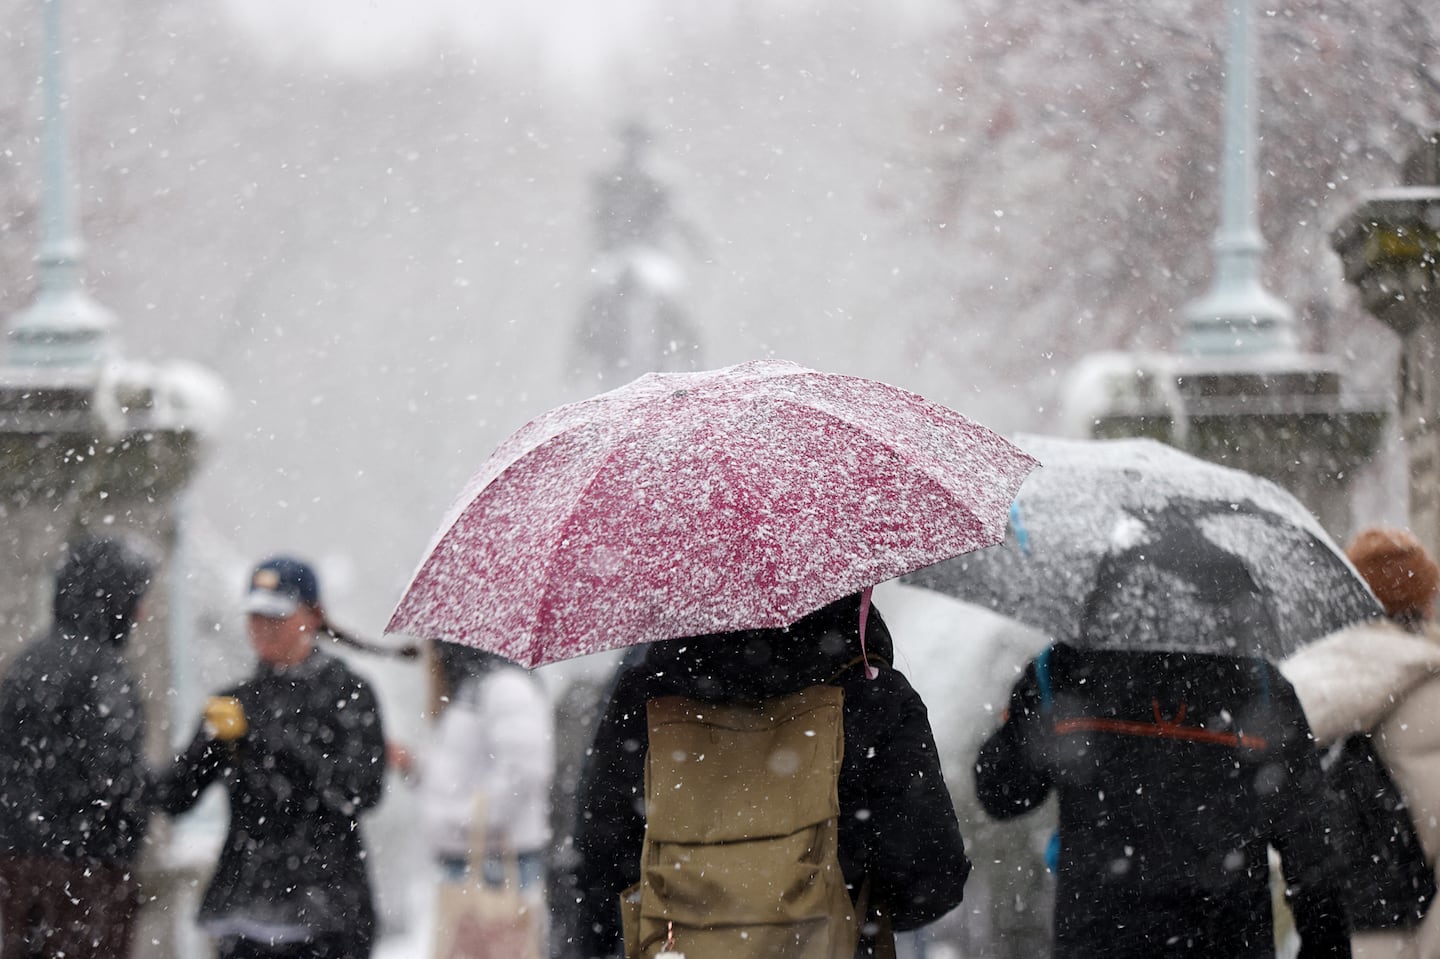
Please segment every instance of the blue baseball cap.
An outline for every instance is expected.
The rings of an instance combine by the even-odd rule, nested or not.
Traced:
[[[257,566],[251,576],[249,589],[244,605],[245,612],[275,619],[287,618],[297,612],[302,605],[319,607],[318,579],[312,567],[302,561],[288,557],[278,556],[266,560]]]

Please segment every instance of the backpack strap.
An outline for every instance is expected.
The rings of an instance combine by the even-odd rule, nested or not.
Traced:
[[[1260,673],[1262,702],[1268,708],[1271,704],[1271,685],[1269,673],[1268,663],[1261,661],[1258,667]]]
[[[871,956],[875,959],[897,959],[895,933],[892,923],[888,916],[871,917],[871,878],[867,875],[862,882],[858,898],[855,905],[857,919],[862,929],[873,927],[875,931],[871,941]]]
[[[1048,646],[1036,657],[1035,664],[1037,683],[1039,690],[1042,715],[1048,715],[1053,705],[1053,696],[1049,668],[1049,661],[1054,649],[1053,644]]]
[[[1035,659],[1036,678],[1040,696],[1041,717],[1049,717],[1053,704],[1053,692],[1050,679],[1049,662],[1054,649],[1053,644],[1046,647]],[[1053,874],[1058,874],[1061,840],[1058,825],[1047,842],[1043,857],[1047,871]]]

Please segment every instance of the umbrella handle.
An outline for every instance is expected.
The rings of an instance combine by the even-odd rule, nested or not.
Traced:
[[[866,587],[861,594],[859,617],[859,636],[866,677],[869,681],[877,678],[879,673],[878,669],[870,665],[866,651],[865,639],[867,619],[871,604],[871,596],[873,587]]]

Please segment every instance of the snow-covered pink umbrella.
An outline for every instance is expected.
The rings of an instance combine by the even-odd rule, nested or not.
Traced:
[[[989,429],[916,394],[869,379],[822,373],[784,361],[758,361],[710,372],[648,374],[614,391],[548,411],[510,436],[474,475],[443,520],[386,630],[465,643],[531,666],[648,641],[789,624],[827,603],[927,565],[1001,541],[1010,502],[1037,461]]]

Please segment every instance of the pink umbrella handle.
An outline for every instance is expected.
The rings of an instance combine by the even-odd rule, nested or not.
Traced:
[[[862,590],[859,617],[859,636],[866,676],[870,681],[878,678],[879,670],[869,664],[865,642],[866,626],[871,603],[871,596],[873,587],[867,587]]]

